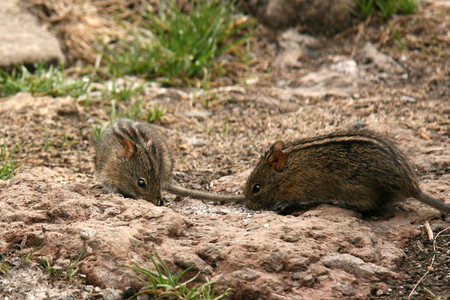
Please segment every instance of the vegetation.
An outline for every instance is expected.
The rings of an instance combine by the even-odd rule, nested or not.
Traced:
[[[157,105],[148,105],[141,99],[127,101],[127,105],[120,107],[118,111],[116,107],[118,105],[115,100],[110,100],[109,114],[109,118],[110,122],[103,124],[98,123],[92,126],[92,131],[95,142],[99,142],[98,141],[103,130],[110,124],[116,120],[121,118],[138,119],[144,120],[148,123],[158,122],[165,115],[165,111],[164,107],[160,107]]]
[[[144,278],[137,276],[135,277],[145,284],[145,286],[136,296],[143,294],[149,294],[162,297],[175,297],[179,299],[193,300],[202,299],[223,299],[231,291],[229,290],[225,291],[225,293],[216,296],[215,289],[215,283],[208,280],[205,284],[189,288],[188,285],[194,281],[198,277],[199,273],[195,276],[184,282],[180,282],[181,278],[195,266],[192,266],[179,273],[176,275],[172,275],[167,267],[159,256],[155,253],[150,259],[153,265],[153,270],[151,267],[149,262],[147,262],[147,267],[144,268],[133,262],[133,266],[123,266],[145,276]]]
[[[106,84],[104,90],[102,90],[102,98],[106,99],[110,99],[118,101],[124,101],[136,96],[143,91],[143,85],[137,85],[133,83],[130,83],[124,80],[122,84],[118,86],[116,78],[111,81],[110,89]]]
[[[216,74],[220,73],[221,67],[217,59],[221,54],[249,40],[249,33],[237,38],[239,33],[252,25],[248,20],[237,25],[234,18],[235,10],[234,0],[214,0],[210,1],[198,0],[192,2],[189,12],[185,13],[171,1],[162,3],[158,13],[147,11],[143,14],[142,26],[135,30],[129,30],[130,41],[118,40],[115,45],[104,45],[103,55],[107,62],[108,69],[107,73],[112,78],[126,74],[133,74],[143,76],[147,78],[156,79],[168,84],[174,84],[182,82],[189,82],[189,78],[198,77],[208,78],[211,73]]]
[[[22,261],[26,263],[30,262],[32,256],[35,252],[41,248],[41,247],[38,246],[33,249],[27,254],[23,252],[20,253],[22,258]]]
[[[5,257],[2,256],[0,264],[0,273],[4,275],[5,274],[7,273],[8,269],[8,267]]]
[[[48,271],[51,276],[60,276],[66,279],[71,279],[74,275],[78,273],[78,268],[77,266],[80,260],[84,253],[84,249],[82,249],[79,254],[77,258],[73,263],[69,262],[68,268],[65,272],[52,267],[52,265],[44,256],[42,252],[41,253],[41,265]]]
[[[28,92],[34,95],[46,95],[55,97],[66,96],[79,97],[85,95],[89,92],[90,80],[78,79],[67,80],[65,73],[65,69],[63,65],[55,66],[51,65],[47,67],[44,63],[34,64],[34,72],[30,72],[25,66],[18,67],[14,69],[9,73],[0,69],[0,97],[4,97],[13,95],[19,92]]]
[[[0,146],[0,180],[6,180],[10,179],[16,175],[16,169],[21,166],[20,165],[13,157],[14,153],[18,151],[19,147],[16,146],[11,149],[8,150],[7,146],[5,142],[5,139],[3,137],[3,142]]]
[[[416,12],[420,4],[420,0],[355,0],[355,1],[359,10],[354,13],[362,19],[365,19],[374,13],[381,18],[382,21],[389,19],[392,15],[397,14],[412,14]]]

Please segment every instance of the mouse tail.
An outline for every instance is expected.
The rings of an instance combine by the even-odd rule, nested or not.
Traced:
[[[450,205],[446,204],[445,203],[426,194],[423,192],[421,191],[415,196],[414,197],[423,203],[435,208],[445,213],[450,213]]]
[[[242,202],[246,199],[244,195],[228,195],[218,194],[200,191],[184,188],[180,186],[172,184],[173,183],[169,183],[165,186],[165,190],[173,194],[180,196],[186,197],[190,197],[201,200],[208,200],[216,202],[224,201],[229,202]]]

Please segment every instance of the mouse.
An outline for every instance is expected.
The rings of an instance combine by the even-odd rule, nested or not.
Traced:
[[[378,213],[391,203],[412,197],[444,213],[450,213],[450,206],[424,193],[421,189],[415,173],[405,154],[400,151],[390,139],[367,129],[357,129],[353,129],[337,131],[324,135],[296,140],[291,142],[276,141],[260,158],[252,172],[249,176],[244,188],[245,204],[248,208],[255,210],[271,210],[281,213],[288,211],[297,206],[306,206],[314,204],[334,204],[365,213]]]
[[[111,124],[102,132],[98,141],[95,146],[95,167],[98,180],[107,192],[119,193],[126,197],[136,199],[143,199],[157,205],[165,205],[160,191],[165,190],[176,195],[198,199],[219,202],[244,201],[244,195],[227,195],[217,194],[184,188],[171,182],[173,163],[170,151],[163,137],[156,127],[144,122],[128,119],[119,119]]]

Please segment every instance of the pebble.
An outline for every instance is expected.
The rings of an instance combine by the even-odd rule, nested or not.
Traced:
[[[89,293],[93,291],[94,287],[91,285],[86,285],[84,289],[85,289],[85,291],[89,292]]]
[[[124,299],[124,293],[120,290],[108,288],[106,288],[103,292],[103,299],[106,300],[120,300]]]

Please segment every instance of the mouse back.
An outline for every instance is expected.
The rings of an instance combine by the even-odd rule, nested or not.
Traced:
[[[246,204],[251,209],[268,209],[279,210],[294,204],[329,203],[336,203],[363,211],[377,210],[393,200],[409,197],[415,197],[420,190],[414,171],[403,154],[391,141],[372,132],[365,130],[353,130],[333,133],[286,143],[280,141],[274,144],[270,148],[260,159],[247,181],[245,190]]]

